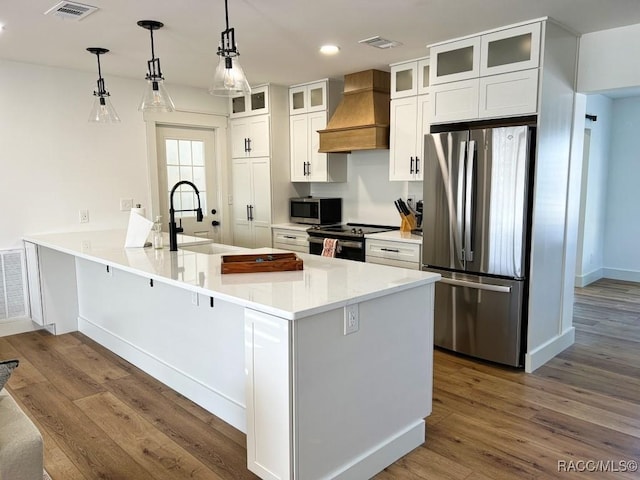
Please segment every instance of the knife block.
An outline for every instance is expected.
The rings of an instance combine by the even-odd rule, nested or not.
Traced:
[[[416,219],[414,214],[409,214],[411,215],[402,216],[400,230],[402,232],[410,232],[413,230],[417,228],[417,224]]]

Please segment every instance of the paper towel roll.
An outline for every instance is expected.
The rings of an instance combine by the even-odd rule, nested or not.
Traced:
[[[143,216],[141,217],[145,217],[146,214],[145,209],[144,207],[136,206],[138,207],[131,208],[131,212]]]

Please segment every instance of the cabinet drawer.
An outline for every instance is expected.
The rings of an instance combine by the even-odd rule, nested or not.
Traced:
[[[416,262],[407,262],[405,261],[388,259],[383,257],[378,257],[366,256],[366,262],[368,263],[385,265],[416,270],[420,270],[420,264]]]
[[[498,117],[527,114],[535,114],[537,110],[538,86],[538,68],[480,78],[479,105],[479,118]]]
[[[281,245],[290,246],[296,246],[303,247],[305,252],[308,248],[307,236],[306,232],[291,231],[285,230],[273,230],[273,242],[274,246],[277,244]]]
[[[397,260],[419,264],[420,260],[420,245],[411,243],[388,241],[387,240],[367,239],[366,244],[366,257],[372,257],[383,258],[391,260]]]

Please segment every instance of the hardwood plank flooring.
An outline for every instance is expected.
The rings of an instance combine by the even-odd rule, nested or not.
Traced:
[[[609,479],[640,478],[639,472],[607,471],[591,473],[558,471],[558,462],[600,461],[640,461],[640,284],[608,280],[602,280],[576,291],[575,315],[576,343],[532,374],[470,359],[442,351],[435,351],[433,412],[427,419],[426,443],[375,476],[375,480],[455,480],[588,478]],[[246,469],[245,435],[80,333],[54,336],[42,331],[0,338],[0,358],[19,358],[21,363],[12,376],[7,387],[43,433],[45,444],[45,466],[54,480],[130,479],[134,480],[195,479],[253,479],[258,478]]]

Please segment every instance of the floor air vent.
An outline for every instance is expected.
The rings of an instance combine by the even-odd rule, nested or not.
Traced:
[[[53,7],[45,12],[45,15],[53,15],[65,18],[70,18],[80,20],[86,17],[92,13],[98,10],[98,8],[93,6],[74,2],[64,2],[64,1],[57,4]]]
[[[6,321],[27,316],[27,295],[26,278],[24,264],[24,254],[23,250],[0,250],[0,322]]]

